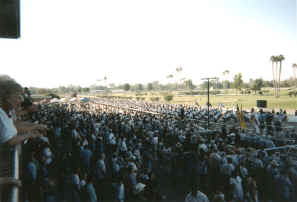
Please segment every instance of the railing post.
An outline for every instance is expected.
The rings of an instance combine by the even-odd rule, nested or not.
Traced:
[[[12,177],[17,180],[19,180],[19,158],[20,152],[19,154],[19,149],[21,149],[21,146],[19,145],[12,147]],[[19,200],[19,190],[17,185],[14,185],[12,188],[11,195],[10,200],[11,198],[11,202],[18,202]]]

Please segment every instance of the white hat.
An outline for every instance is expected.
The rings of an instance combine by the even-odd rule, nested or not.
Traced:
[[[271,163],[271,165],[277,166],[278,168],[279,165],[277,161],[276,160],[272,160]]]

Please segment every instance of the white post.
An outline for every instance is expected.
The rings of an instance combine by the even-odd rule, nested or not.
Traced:
[[[16,146],[12,149],[12,177],[17,180],[19,180],[19,149],[20,145]],[[19,192],[17,184],[12,187],[11,196],[11,202],[18,202],[19,200]]]

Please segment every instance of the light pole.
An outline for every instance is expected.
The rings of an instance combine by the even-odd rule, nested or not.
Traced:
[[[209,88],[210,90],[209,85],[210,80],[215,80],[218,78],[214,77],[209,77],[207,78],[202,78],[202,80],[207,80],[208,83],[207,86],[208,89],[207,90],[208,101],[207,102],[207,113],[208,117],[207,122],[207,129],[209,129],[209,104],[210,106],[209,99]]]

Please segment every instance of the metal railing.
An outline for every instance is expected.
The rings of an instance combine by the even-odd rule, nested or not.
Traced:
[[[6,178],[9,177],[16,179],[14,180],[19,180],[20,178],[19,173],[20,157],[21,145],[19,145],[12,147],[1,145],[0,148],[0,177]],[[17,185],[12,185],[10,191],[9,189],[9,195],[7,195],[5,199],[11,202],[18,202],[19,200],[19,190]],[[3,193],[0,193],[0,197],[3,197]],[[1,192],[4,189],[0,189]],[[2,201],[2,198],[0,198],[0,201]],[[4,193],[6,194],[8,194],[8,193]]]
[[[19,171],[20,159],[19,157],[20,153],[21,145],[18,145],[14,147],[12,151],[12,177],[17,180],[19,179]],[[13,202],[18,202],[19,200],[19,190],[17,185],[15,185],[12,187],[10,201]]]

